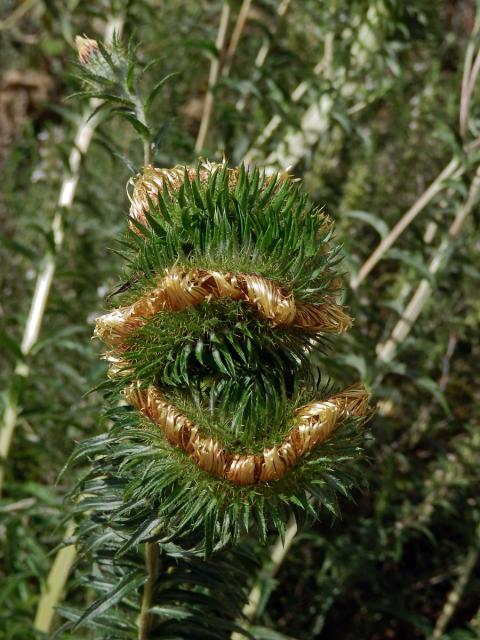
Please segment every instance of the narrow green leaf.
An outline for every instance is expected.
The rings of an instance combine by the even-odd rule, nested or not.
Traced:
[[[153,102],[159,93],[166,82],[173,77],[179,73],[174,71],[166,76],[156,84],[146,99],[144,105],[145,112],[148,113],[150,109]]]

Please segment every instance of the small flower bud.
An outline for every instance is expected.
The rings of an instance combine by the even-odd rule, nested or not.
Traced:
[[[79,59],[82,64],[87,65],[91,62],[92,56],[96,55],[99,51],[99,49],[97,41],[89,38],[80,36],[76,36],[75,41]]]

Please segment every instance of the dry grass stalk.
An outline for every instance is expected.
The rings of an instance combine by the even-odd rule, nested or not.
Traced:
[[[254,84],[260,79],[260,70],[265,63],[271,47],[271,39],[267,38],[261,46],[258,52],[254,63],[255,67],[252,79],[252,83]],[[243,95],[239,99],[236,104],[236,108],[240,113],[245,109],[248,99],[251,94],[251,90],[247,88]],[[282,0],[277,7],[276,14],[278,18],[283,18],[290,6],[291,0]],[[275,27],[272,31],[272,36],[276,34],[277,29]]]
[[[385,238],[379,244],[352,279],[351,284],[352,289],[356,290],[409,225],[444,188],[448,180],[458,178],[464,173],[464,169],[459,159],[454,157],[425,191],[400,219]],[[466,138],[470,108],[470,102],[480,70],[480,49],[473,62],[475,47],[474,39],[480,27],[479,19],[477,16],[470,43],[467,48],[463,69],[459,113],[459,129],[461,137]],[[477,149],[478,139],[465,145],[465,151],[467,155]]]
[[[208,87],[204,102],[202,116],[195,146],[195,152],[199,153],[204,147],[210,124],[214,101],[214,89],[220,75],[223,55],[225,48],[227,31],[230,15],[230,5],[228,0],[225,0],[222,9],[218,31],[215,46],[216,46],[217,54],[211,62],[208,83]]]
[[[459,177],[463,171],[457,158],[453,158],[426,190],[406,212],[383,240],[379,244],[362,266],[358,272],[351,280],[351,288],[355,291],[405,230],[411,223],[425,208],[433,199],[445,186],[446,181],[454,177]]]
[[[377,347],[377,355],[380,360],[387,362],[393,358],[399,345],[406,339],[432,293],[432,286],[431,281],[424,278],[421,281],[399,320],[395,326],[386,342]],[[468,196],[463,206],[459,208],[449,229],[447,236],[440,245],[436,253],[430,262],[428,269],[431,276],[435,276],[446,261],[452,244],[460,234],[467,219],[478,199],[480,192],[480,168],[478,168],[472,181]]]

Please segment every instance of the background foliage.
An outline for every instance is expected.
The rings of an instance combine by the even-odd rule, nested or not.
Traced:
[[[258,596],[248,613],[254,638],[444,638],[460,640],[480,638],[478,545],[480,460],[479,411],[479,212],[475,198],[461,234],[449,242],[438,271],[428,269],[447,237],[447,230],[472,193],[479,154],[466,144],[478,138],[479,97],[473,90],[466,132],[458,123],[464,59],[475,23],[475,2],[468,0],[366,0],[215,2],[135,0],[123,2],[27,1],[21,4],[6,0],[1,7],[0,163],[2,172],[0,262],[1,409],[19,405],[0,506],[0,638],[21,639],[48,637],[32,627],[40,594],[66,527],[63,501],[81,469],[56,479],[75,443],[101,431],[103,398],[100,392],[85,393],[103,380],[105,368],[98,358],[99,345],[90,341],[94,319],[104,308],[104,296],[117,285],[121,261],[111,249],[126,225],[127,198],[124,186],[132,171],[120,158],[124,157],[140,168],[144,155],[136,133],[117,117],[100,123],[83,161],[74,203],[63,215],[64,242],[57,245],[50,224],[58,209],[58,195],[84,102],[64,99],[80,89],[73,72],[73,37],[80,33],[103,39],[106,15],[122,16],[126,42],[133,33],[140,44],[137,56],[150,65],[143,82],[151,87],[168,73],[177,73],[156,98],[150,116],[158,144],[155,161],[160,167],[194,161],[200,151],[215,161],[225,154],[233,166],[245,157],[261,166],[286,167],[303,180],[312,198],[335,219],[350,281],[371,252],[453,158],[457,168],[362,283],[349,289],[346,300],[356,321],[350,336],[337,340],[325,363],[340,381],[360,377],[371,385],[380,409],[371,424],[374,439],[368,444],[367,488],[355,492],[356,503],[341,502],[342,517],[302,528],[282,554],[249,542],[204,564],[171,548],[164,575],[174,566],[181,595],[165,582],[156,637],[230,637],[230,623],[238,619],[253,586]],[[63,621],[95,602],[94,589],[108,591],[108,580],[83,557],[69,579],[63,603]],[[40,336],[26,357],[22,354],[22,336],[38,273],[52,256],[56,267]],[[433,292],[391,358],[382,358],[378,345],[384,345],[423,277]],[[112,608],[116,632],[103,630],[98,620],[74,631],[59,631],[59,637],[135,637],[134,603]],[[212,115],[205,140],[197,140],[212,61],[219,59],[221,70],[212,92]],[[249,11],[236,48],[230,47],[234,26],[244,4]],[[218,30],[222,15],[230,20],[227,40],[218,59]],[[194,613],[177,605],[192,597]],[[27,377],[18,366],[19,360],[29,365]],[[476,56],[479,36],[473,35]],[[119,575],[108,578],[118,586]]]

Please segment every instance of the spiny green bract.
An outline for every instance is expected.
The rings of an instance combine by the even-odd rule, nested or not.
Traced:
[[[176,189],[167,184],[158,195],[158,202],[151,201],[147,217],[149,228],[132,219],[141,236],[132,232],[126,242],[129,250],[125,255],[130,262],[128,278],[134,281],[124,300],[134,300],[142,290],[151,288],[164,270],[177,264],[187,268],[200,268],[241,273],[255,273],[273,280],[294,293],[297,300],[317,302],[326,294],[336,293],[338,289],[338,274],[332,271],[339,260],[338,248],[328,246],[332,236],[332,226],[327,216],[309,202],[300,185],[288,177],[266,176],[255,169],[248,171],[242,166],[239,170],[237,183],[233,189],[229,189],[229,174],[226,166],[213,171],[206,182],[199,178],[200,164],[195,179],[190,180],[187,171],[180,187]]]
[[[283,537],[289,516],[293,514],[299,525],[307,517],[316,518],[320,506],[333,516],[338,515],[338,494],[350,499],[352,487],[360,481],[358,462],[364,438],[358,431],[359,419],[349,419],[337,432],[336,437],[325,443],[278,481],[247,486],[236,485],[215,477],[199,468],[180,450],[169,445],[158,428],[130,407],[120,407],[107,414],[114,424],[107,434],[93,438],[79,445],[70,462],[77,463],[88,459],[92,467],[79,488],[83,495],[73,508],[80,514],[90,512],[79,533],[85,537],[101,523],[122,535],[123,545],[118,553],[122,555],[145,541],[173,542],[208,555],[228,543],[237,542],[245,533],[252,532],[264,543],[271,527]]]

